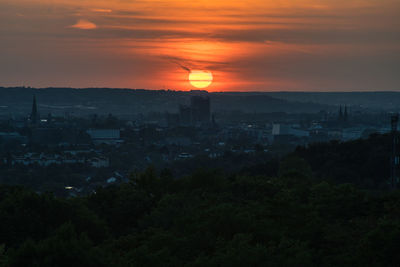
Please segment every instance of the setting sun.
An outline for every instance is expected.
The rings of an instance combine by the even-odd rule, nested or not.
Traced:
[[[210,86],[213,80],[213,76],[211,72],[207,71],[194,70],[190,72],[189,77],[189,81],[191,85],[197,88],[202,89],[207,87]]]

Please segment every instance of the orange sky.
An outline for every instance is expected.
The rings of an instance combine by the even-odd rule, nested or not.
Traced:
[[[366,90],[399,90],[400,78],[398,71],[400,60],[400,0],[394,0],[221,0],[198,0],[194,1],[176,0],[0,0],[0,86],[11,86],[22,85],[40,87],[54,86],[61,87],[110,87],[187,90],[195,89],[188,82],[188,71],[194,69],[212,71],[214,78],[213,84],[207,89],[211,91],[278,91],[282,90],[327,91]]]

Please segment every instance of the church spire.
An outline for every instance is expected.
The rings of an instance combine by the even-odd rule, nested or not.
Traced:
[[[340,105],[338,117],[338,120],[341,121],[343,120],[343,115],[342,106]]]
[[[32,109],[30,116],[31,123],[35,124],[37,123],[39,118],[38,117],[37,105],[36,101],[36,97],[34,94],[33,98]]]

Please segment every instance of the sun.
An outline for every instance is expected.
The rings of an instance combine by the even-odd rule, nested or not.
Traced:
[[[209,71],[196,70],[192,70],[189,75],[189,81],[191,85],[197,88],[202,89],[207,87],[210,86],[213,80],[213,76],[211,72]]]

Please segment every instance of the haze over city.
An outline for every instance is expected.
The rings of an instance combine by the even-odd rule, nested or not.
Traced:
[[[400,2],[396,0],[282,0],[215,1],[145,0],[138,1],[104,0],[0,0],[0,81],[2,86],[63,87],[103,87],[187,90],[196,89],[187,79],[192,70],[207,71],[213,74],[213,82],[205,89],[212,91],[364,91],[398,90],[400,79],[396,68],[400,63],[400,22],[398,18]]]

